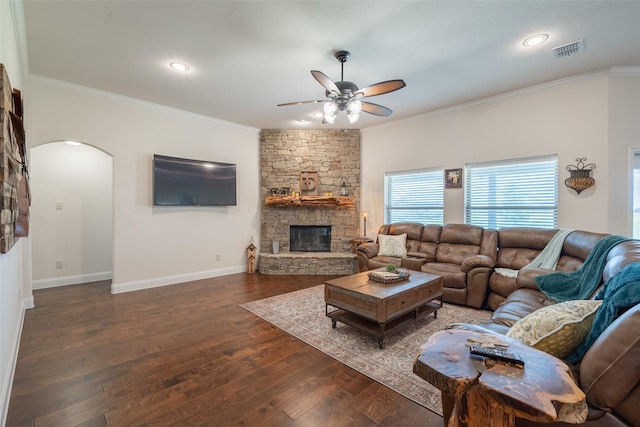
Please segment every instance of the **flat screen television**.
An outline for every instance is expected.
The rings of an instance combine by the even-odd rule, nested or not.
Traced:
[[[236,206],[236,164],[169,157],[155,154],[153,158],[153,204],[157,206]]]

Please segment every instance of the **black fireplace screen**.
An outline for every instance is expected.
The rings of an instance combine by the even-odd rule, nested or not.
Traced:
[[[297,226],[290,226],[290,252],[331,252],[331,226],[295,225]]]

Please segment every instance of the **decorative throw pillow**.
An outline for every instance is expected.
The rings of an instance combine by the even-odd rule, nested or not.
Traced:
[[[406,240],[408,234],[404,233],[399,235],[386,235],[382,234],[378,235],[379,249],[378,255],[383,256],[401,257],[405,257],[407,253],[406,248]]]
[[[559,358],[564,358],[573,352],[587,336],[591,328],[597,310],[602,303],[602,300],[572,300],[541,308],[521,319],[510,328],[506,335],[519,340],[525,344],[546,352]]]

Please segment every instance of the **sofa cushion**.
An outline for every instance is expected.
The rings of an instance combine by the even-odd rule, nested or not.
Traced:
[[[553,355],[559,358],[564,358],[574,351],[589,333],[596,311],[603,301],[589,300],[572,300],[538,309],[520,320],[507,332],[507,336],[517,339],[528,345]]]
[[[436,257],[436,253],[441,234],[442,226],[436,225],[425,225],[423,229],[420,242],[418,246],[418,252],[424,253],[426,258],[433,261]]]
[[[421,266],[421,272],[433,274],[441,276],[443,280],[443,287],[449,288],[466,289],[466,273],[463,272],[459,264],[432,262],[428,262]]]
[[[404,233],[399,235],[378,235],[379,248],[378,256],[382,256],[401,257],[399,258],[405,257],[407,253],[406,244],[407,235],[408,234]]]
[[[379,232],[379,234],[394,235],[398,235],[407,234],[405,245],[407,252],[421,252],[420,247],[422,242],[421,239],[423,229],[423,225],[421,223],[405,222],[391,224],[386,232]]]
[[[556,302],[546,297],[542,292],[529,289],[518,289],[508,296],[493,313],[491,320],[496,323],[501,324],[510,328],[518,321],[526,316],[543,307],[556,304]]]
[[[480,254],[480,246],[482,242],[483,228],[475,226],[463,224],[447,224],[443,226],[439,242],[436,253],[436,262],[461,264],[467,257]]]

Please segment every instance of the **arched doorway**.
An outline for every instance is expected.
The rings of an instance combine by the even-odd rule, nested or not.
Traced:
[[[32,268],[32,289],[38,289],[82,283],[110,280],[112,276],[113,254],[113,156],[87,144],[67,141],[56,141],[33,147],[30,151],[30,180],[32,196],[31,218]]]

